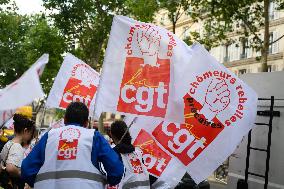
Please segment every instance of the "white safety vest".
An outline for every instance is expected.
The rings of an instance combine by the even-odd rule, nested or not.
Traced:
[[[52,129],[48,134],[48,138],[45,151],[45,160],[43,165],[39,171],[36,177],[34,188],[37,189],[103,189],[105,186],[105,178],[99,171],[92,163],[91,158],[91,154],[94,134],[95,130],[87,129],[77,126],[69,125],[56,129]]]
[[[137,149],[132,153],[126,154],[121,154],[122,159],[125,169],[124,177],[122,179],[118,186],[111,187],[109,186],[105,187],[108,189],[150,189],[150,184],[148,171],[147,170],[143,164],[142,161],[141,152],[140,154],[139,149],[135,148]]]

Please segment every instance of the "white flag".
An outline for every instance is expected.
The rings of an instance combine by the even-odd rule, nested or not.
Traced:
[[[90,108],[90,112],[93,112],[93,108],[94,106],[96,93],[99,81],[99,74],[93,69],[88,65],[81,60],[72,55],[73,54],[68,53],[64,59],[63,63],[57,75],[49,95],[46,103],[46,107],[66,109],[67,106],[73,101],[79,101],[84,103]]]
[[[14,114],[16,111],[17,110],[8,110],[4,111],[0,111],[0,127],[3,126],[4,126],[4,124],[8,122]]]
[[[165,29],[154,25],[140,22],[134,20],[123,16],[115,16],[113,21],[112,28],[104,61],[96,106],[96,112],[118,112],[122,114],[140,115],[164,118],[169,121],[181,123],[185,123],[184,112],[184,99],[189,94],[194,93],[203,107],[201,113],[206,114],[206,118],[210,121],[218,114],[231,115],[225,113],[235,113],[239,98],[255,105],[256,99],[255,92],[246,85],[232,73],[219,63],[199,44],[195,44],[190,48],[173,34]],[[251,99],[245,100],[244,94],[251,97]],[[244,95],[239,96],[239,92]],[[214,95],[219,97],[214,99]]]
[[[170,32],[160,27],[140,22],[121,16],[115,16],[105,57],[97,99],[96,112],[118,112],[122,114],[139,116],[145,131],[147,127],[155,128],[150,135],[161,146],[184,166],[193,179],[198,183],[205,179],[233,152],[237,145],[253,126],[256,114],[257,95],[252,89],[210,55],[200,44],[195,44],[189,47]],[[157,124],[153,125],[144,124],[154,117],[159,120]]]
[[[180,181],[186,172],[186,167],[176,158],[165,149],[155,138],[152,134],[154,130],[156,125],[160,123],[159,119],[155,118],[137,118],[130,129],[130,133],[132,137],[133,145],[140,148],[143,153],[142,156],[143,162],[149,173],[153,176],[157,178],[157,179],[153,185],[152,188],[169,189],[174,188]],[[125,121],[128,125],[132,121]]]
[[[0,96],[0,111],[14,110],[18,108],[19,107],[26,105],[30,103],[35,99],[38,98],[42,98],[44,95],[40,82],[39,78],[39,74],[42,72],[43,68],[48,61],[48,54],[44,54],[43,56],[39,58],[35,64],[28,70],[17,80],[2,90],[1,89]]]

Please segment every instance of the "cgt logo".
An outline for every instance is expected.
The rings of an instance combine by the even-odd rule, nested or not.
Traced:
[[[138,159],[136,154],[129,154],[128,157],[130,161],[131,167],[132,165],[133,173],[139,174],[143,173],[143,170],[142,165],[139,159]]]
[[[143,65],[143,59],[139,58],[127,58],[125,65],[125,68],[123,78],[120,89],[121,90],[118,105],[118,111],[128,113],[132,113],[146,115],[152,115],[162,117],[166,114],[166,107],[168,100],[168,96],[170,77],[170,65],[168,60],[159,60],[159,67],[153,67],[149,65]]]
[[[120,95],[117,109],[121,112],[143,115],[149,115],[159,117],[164,117],[168,101],[170,77],[170,59],[173,55],[173,50],[176,45],[174,37],[169,33],[162,35],[162,34],[158,27],[147,24],[136,24],[130,28],[128,37],[126,41],[125,48],[127,55],[125,63],[123,77],[120,88]]]
[[[147,169],[149,173],[150,173],[155,176],[159,177],[163,172],[169,163],[171,159],[171,156],[170,156],[158,146],[154,140],[149,133],[142,129],[134,142],[134,146],[138,147],[142,150],[143,154],[142,153],[143,162]]]
[[[63,108],[67,108],[68,105],[72,102],[77,102],[75,101],[81,102],[87,105],[87,107],[89,107],[92,99],[93,99],[94,95],[96,92],[97,87],[93,85],[90,86],[90,88],[80,85],[81,81],[75,78],[70,78],[64,90],[64,92],[59,106]]]
[[[77,153],[78,140],[80,137],[80,131],[77,129],[71,128],[67,128],[69,129],[66,129],[61,132],[59,141],[57,159],[60,160],[72,160],[76,159]]]
[[[71,74],[71,78],[68,81],[64,89],[63,95],[61,101],[59,105],[62,108],[67,108],[68,104],[74,101],[78,101],[83,103],[87,105],[87,107],[90,107],[90,104],[96,92],[97,88],[94,84],[95,81],[97,76],[94,72],[88,65],[84,64],[78,64],[73,67],[73,69]]]

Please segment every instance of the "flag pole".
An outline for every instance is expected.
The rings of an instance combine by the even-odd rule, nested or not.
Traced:
[[[129,130],[134,123],[136,122],[137,118],[138,117],[135,117],[127,128],[123,135],[118,143],[119,145],[127,133],[128,131],[129,133]]]

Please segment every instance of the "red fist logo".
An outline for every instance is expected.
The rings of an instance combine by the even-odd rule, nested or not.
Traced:
[[[200,111],[201,115],[202,114],[210,121],[219,113],[227,108],[230,102],[230,92],[228,88],[228,86],[225,80],[221,78],[216,78],[212,79],[207,89],[205,97],[205,102],[202,109]]]
[[[144,61],[144,65],[149,64],[154,66],[158,66],[158,65],[157,61],[159,52],[161,37],[157,29],[156,29],[150,25],[144,25],[144,26],[137,28],[137,40],[138,46],[143,57]]]

